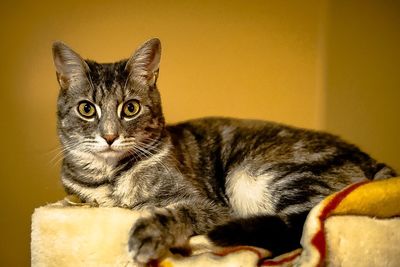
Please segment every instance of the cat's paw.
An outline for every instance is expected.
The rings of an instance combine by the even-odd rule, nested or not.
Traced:
[[[129,240],[128,244],[129,252],[131,253],[134,260],[141,263],[148,263],[149,261],[158,259],[164,255],[167,252],[174,241],[174,237],[156,216],[152,216],[147,218],[142,218],[136,221],[133,226],[130,232]]]

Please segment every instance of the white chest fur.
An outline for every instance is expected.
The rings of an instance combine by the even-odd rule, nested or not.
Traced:
[[[135,166],[120,177],[118,179],[113,190],[113,197],[118,198],[121,205],[131,207],[140,195],[141,201],[148,196],[146,192],[149,192],[150,188],[147,188],[147,181],[155,178],[153,174],[149,175],[146,171],[147,169],[152,168],[158,164],[162,164],[162,160],[166,157],[170,149],[170,146],[164,146],[158,153],[140,162]]]

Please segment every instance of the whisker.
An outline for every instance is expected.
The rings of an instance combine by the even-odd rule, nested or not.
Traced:
[[[156,158],[154,160],[159,164],[166,170],[170,177],[173,177],[173,174],[171,172],[170,168],[169,168],[160,160]],[[137,147],[137,149],[139,149],[142,153],[146,154],[151,157],[156,155],[147,150],[143,148]],[[179,169],[178,171],[180,172]]]
[[[80,142],[72,141],[67,141],[63,143],[61,147],[56,148],[56,149],[52,151],[57,153],[51,158],[50,162],[51,166],[53,167],[59,163],[64,157],[65,153],[67,153],[79,147],[81,152],[90,152],[90,147],[92,147],[96,142],[90,139],[86,139]]]
[[[58,163],[64,158],[63,156],[68,150],[73,149],[74,149],[76,145],[74,144],[67,144],[60,148],[61,149],[57,153],[50,161],[50,163],[52,166],[53,167]]]
[[[182,172],[181,172],[179,167],[177,166],[181,164],[176,158],[169,154],[167,154],[167,158],[171,160],[173,163],[175,168],[174,169],[180,173],[183,176]],[[161,150],[154,147],[158,144],[153,144],[152,147],[152,149],[154,149],[156,153],[159,153]],[[153,141],[153,142],[158,140],[155,139],[147,138],[145,140]],[[143,142],[139,141],[137,143],[144,144]]]

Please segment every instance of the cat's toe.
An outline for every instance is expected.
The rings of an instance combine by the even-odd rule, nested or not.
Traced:
[[[168,250],[173,241],[173,236],[169,233],[167,229],[161,225],[154,219],[150,218],[144,219],[139,219],[133,226],[131,230],[128,245],[129,250],[134,260],[141,263],[148,263],[149,261],[158,259],[164,255]]]

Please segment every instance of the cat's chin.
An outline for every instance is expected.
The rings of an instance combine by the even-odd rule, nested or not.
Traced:
[[[120,151],[108,149],[97,153],[96,154],[96,155],[104,159],[119,159],[125,156],[126,153],[124,151]]]

